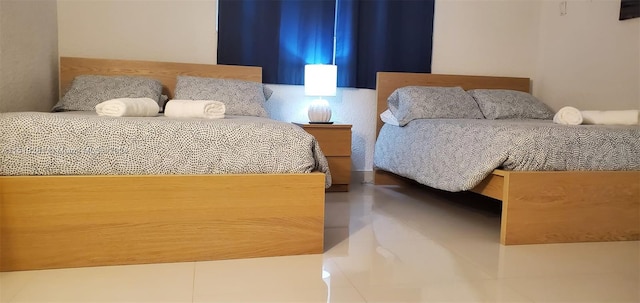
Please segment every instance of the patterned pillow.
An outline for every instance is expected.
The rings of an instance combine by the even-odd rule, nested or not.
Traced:
[[[390,110],[397,119],[402,127],[414,119],[457,118],[480,119],[484,118],[473,98],[460,87],[409,86],[396,89],[388,99],[388,105]]]
[[[223,102],[226,108],[226,114],[233,115],[268,117],[268,114],[264,106],[266,99],[265,94],[271,95],[262,83],[230,79],[208,78],[189,76],[178,76],[175,93],[175,99],[186,100],[213,100]]]
[[[511,90],[497,89],[476,89],[468,91],[471,96],[475,99],[478,104],[481,111],[486,119],[553,119],[554,113],[548,106],[530,94],[525,92]]]
[[[94,111],[97,104],[111,99],[120,98],[141,98],[145,97],[150,98],[160,103],[162,91],[162,85],[160,81],[150,78],[134,76],[111,76],[89,75],[81,75],[74,78],[70,87],[63,97],[51,110],[55,112],[62,111]]]

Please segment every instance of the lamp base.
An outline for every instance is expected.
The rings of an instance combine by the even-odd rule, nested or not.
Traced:
[[[324,123],[329,122],[331,118],[331,109],[327,100],[326,100],[320,98],[315,100],[309,105],[308,110],[308,116],[309,120],[313,123],[319,123],[317,122]]]
[[[335,122],[317,122],[309,121],[309,124],[332,124]]]

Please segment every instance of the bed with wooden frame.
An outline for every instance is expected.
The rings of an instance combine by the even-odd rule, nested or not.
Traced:
[[[112,265],[194,261],[323,253],[325,176],[316,172],[303,174],[176,175],[88,176],[0,176],[0,271],[7,271]],[[262,82],[262,69],[258,67],[173,63],[141,61],[70,58],[62,57],[60,61],[60,91],[64,92],[75,76],[83,74],[106,75],[139,75],[161,80],[165,95],[173,96],[177,75],[241,79],[251,81]]]
[[[601,241],[640,240],[640,171],[509,171],[497,169],[471,191],[502,201],[500,242],[505,245],[518,244],[555,243]],[[434,86],[460,86],[466,90],[482,88],[495,89],[509,89],[530,92],[530,79],[526,78],[450,75],[414,73],[378,72],[377,77],[377,134],[383,124],[379,115],[387,109],[387,98],[397,88],[411,85]],[[392,185],[405,184],[412,181],[385,171],[375,169],[375,185]]]

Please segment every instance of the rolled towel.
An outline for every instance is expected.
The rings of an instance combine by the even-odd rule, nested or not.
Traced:
[[[156,116],[159,112],[159,106],[157,102],[150,98],[119,98],[115,99],[111,99],[100,103],[95,106],[96,111],[98,115],[103,116],[126,117],[143,117]]]
[[[583,122],[583,118],[581,112],[577,108],[569,106],[565,106],[556,113],[553,118],[553,122],[558,124],[573,125],[579,125]]]
[[[637,125],[639,120],[638,121],[639,110],[614,110],[610,111],[581,111],[582,116],[584,124],[592,124],[615,125]]]
[[[212,100],[170,100],[166,105],[164,112],[166,117],[181,118],[198,118],[217,119],[224,118],[226,109],[224,103]]]

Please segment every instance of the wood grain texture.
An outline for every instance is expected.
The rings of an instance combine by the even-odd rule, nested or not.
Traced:
[[[307,132],[315,137],[328,161],[332,178],[332,186],[326,191],[348,191],[351,180],[351,129],[352,125],[346,124],[321,124],[293,123],[303,128]]]
[[[502,222],[501,243],[508,244],[556,243],[572,242],[640,240],[640,171],[629,171],[625,172],[508,172],[509,186],[503,204],[503,215]]]
[[[483,181],[471,190],[472,191],[479,194],[490,197],[495,199],[502,200],[504,196],[504,176],[495,174],[491,174],[486,177]]]
[[[351,156],[351,125],[333,125],[297,124],[302,126],[309,134],[313,135],[320,144],[323,152],[326,156]]]
[[[497,169],[471,191],[502,201],[501,232],[501,243],[506,245],[517,244],[553,243],[598,241],[638,240],[640,236],[640,171],[574,172],[524,172],[506,171]],[[397,88],[410,85],[453,86],[460,86],[467,90],[478,88],[509,89],[530,92],[530,80],[526,78],[467,76],[379,72],[377,80],[377,134],[383,125],[378,115],[387,109],[387,98]],[[375,170],[375,185],[404,185],[412,181],[385,171]]]
[[[110,265],[191,261],[322,253],[324,225],[324,173],[311,174],[171,176],[70,176],[0,177],[0,186],[3,190],[0,218],[1,243],[0,270],[4,271]]]
[[[328,159],[332,180],[332,184],[343,184],[347,185],[350,183],[351,175],[351,156],[331,156],[326,158]]]
[[[202,64],[146,61],[101,59],[65,57],[60,57],[60,76],[59,74],[60,92],[61,96],[66,92],[72,81],[77,75],[116,75],[143,76],[156,79],[163,83],[163,93],[173,99],[175,89],[176,79],[177,75],[184,75],[204,77],[237,79],[255,82],[262,82],[262,67],[226,65],[218,65]]]

